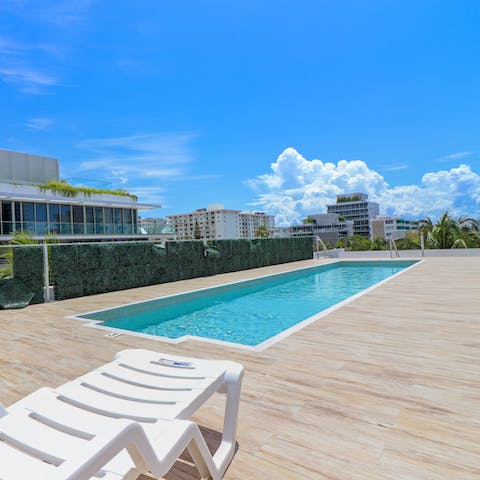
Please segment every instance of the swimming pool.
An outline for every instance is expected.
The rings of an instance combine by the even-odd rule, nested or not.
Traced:
[[[200,339],[243,346],[250,349],[261,350],[283,337],[285,332],[316,319],[319,314],[415,264],[415,261],[341,261],[333,263],[196,291],[84,314],[73,318],[95,320],[94,326],[157,336],[174,343],[194,337]]]

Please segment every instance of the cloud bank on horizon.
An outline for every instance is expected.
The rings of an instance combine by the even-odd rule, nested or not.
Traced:
[[[379,203],[381,213],[409,218],[437,217],[447,210],[454,216],[466,215],[477,217],[480,204],[480,176],[472,170],[469,165],[463,164],[451,169],[425,173],[418,184],[391,186],[387,183],[382,175],[360,160],[341,160],[336,164],[315,159],[308,160],[293,148],[289,147],[282,152],[271,166],[271,171],[246,181],[258,197],[252,204],[275,216],[277,225],[289,225],[298,223],[309,214],[326,212],[326,205],[334,202],[337,194],[356,192],[363,192],[369,194],[369,199]]]

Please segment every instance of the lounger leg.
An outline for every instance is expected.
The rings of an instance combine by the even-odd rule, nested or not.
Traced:
[[[222,441],[213,458],[220,475],[222,476],[230,463],[235,452],[238,414],[240,399],[241,386],[243,375],[243,369],[233,369],[226,372],[225,379],[226,400],[224,420]]]
[[[223,475],[218,470],[209,451],[205,441],[197,425],[195,425],[191,432],[192,440],[187,447],[187,449],[193,459],[194,463],[200,474],[202,479],[207,479],[211,478],[214,480],[220,480]]]
[[[7,412],[3,405],[0,402],[0,418],[6,415],[7,413]]]
[[[149,469],[144,457],[141,452],[138,448],[136,444],[130,444],[126,448],[135,466],[135,470],[138,471],[139,476],[142,472],[144,474],[148,474]]]

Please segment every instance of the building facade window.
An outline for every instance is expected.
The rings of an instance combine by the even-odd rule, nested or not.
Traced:
[[[113,234],[137,234],[138,215],[136,209],[86,206],[35,202],[11,201],[0,201],[0,235],[8,235],[17,231],[25,231],[31,234],[38,235],[52,234],[56,235]]]

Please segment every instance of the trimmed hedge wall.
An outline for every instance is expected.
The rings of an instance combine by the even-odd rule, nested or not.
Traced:
[[[41,246],[35,246],[25,246],[21,248],[13,248],[13,277],[22,282],[25,286],[27,291],[35,293],[29,304],[44,303],[44,277],[43,254],[43,250]]]
[[[58,245],[50,245],[50,266],[52,281],[55,287],[55,296],[58,300],[186,279],[312,258],[312,238],[298,238],[221,240],[208,242],[196,241],[166,242],[163,246],[149,242],[109,243]],[[42,273],[41,260],[41,249],[38,249],[40,256],[40,266],[38,271]],[[26,249],[16,249],[20,257]],[[28,272],[32,275],[31,263]],[[26,283],[24,277],[20,279]]]

